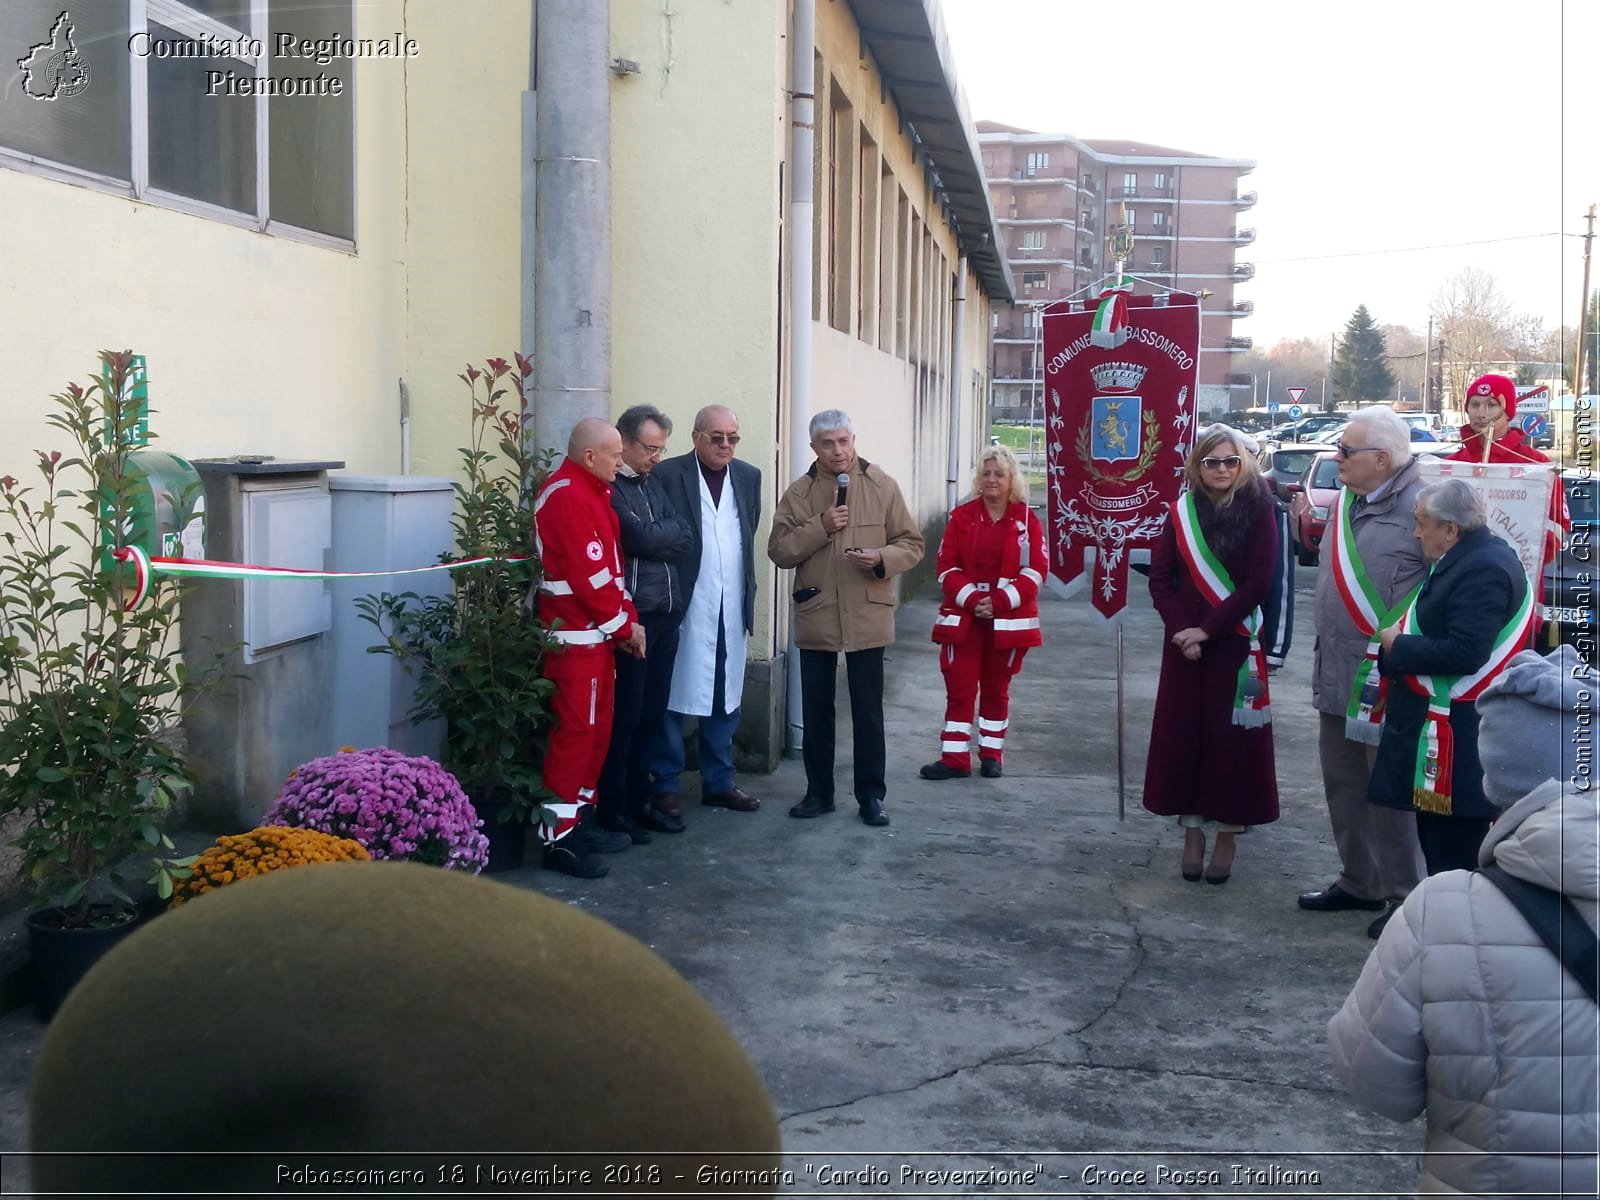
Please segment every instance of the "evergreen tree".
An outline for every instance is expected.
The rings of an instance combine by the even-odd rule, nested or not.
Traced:
[[[1350,405],[1364,405],[1388,401],[1393,398],[1396,380],[1388,365],[1385,339],[1365,306],[1361,304],[1347,323],[1343,336],[1338,344],[1330,378],[1335,402]]]

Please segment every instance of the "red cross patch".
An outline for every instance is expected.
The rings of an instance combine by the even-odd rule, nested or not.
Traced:
[[[598,562],[602,560],[604,552],[602,545],[598,540],[592,540],[586,548],[587,557],[594,562]]]

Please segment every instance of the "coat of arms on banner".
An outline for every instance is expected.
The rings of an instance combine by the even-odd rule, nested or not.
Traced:
[[[1093,560],[1093,604],[1104,616],[1115,617],[1126,603],[1130,551],[1152,546],[1165,524],[1169,507],[1181,492],[1183,458],[1192,444],[1199,333],[1198,298],[1175,292],[1161,297],[1128,296],[1127,336],[1115,348],[1093,340],[1095,309],[1062,301],[1043,312],[1047,389],[1049,521],[1052,574],[1064,584],[1077,585]]]

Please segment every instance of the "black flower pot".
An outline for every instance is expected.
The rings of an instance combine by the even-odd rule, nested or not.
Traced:
[[[501,822],[498,818],[503,801],[510,798],[504,789],[496,789],[489,798],[481,802],[473,797],[472,804],[483,824],[482,831],[488,839],[488,860],[483,873],[488,874],[502,873],[520,868],[524,863],[527,824],[521,821]]]
[[[28,914],[25,921],[29,940],[33,1003],[36,1018],[44,1023],[50,1021],[71,990],[112,947],[135,930],[141,922],[139,912],[110,905],[91,908],[91,925],[76,927],[62,926],[63,911],[55,907]]]

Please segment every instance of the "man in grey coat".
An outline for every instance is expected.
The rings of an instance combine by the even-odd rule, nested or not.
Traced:
[[[1316,584],[1313,700],[1320,717],[1319,755],[1329,815],[1341,863],[1339,878],[1325,888],[1298,896],[1299,907],[1314,911],[1368,910],[1379,914],[1368,927],[1369,936],[1377,938],[1394,910],[1426,873],[1413,814],[1370,804],[1366,796],[1380,736],[1384,681],[1377,669],[1379,631],[1397,620],[1426,576],[1427,564],[1415,534],[1413,510],[1423,483],[1410,451],[1410,428],[1385,405],[1357,411],[1336,447],[1343,493],[1329,517]]]

